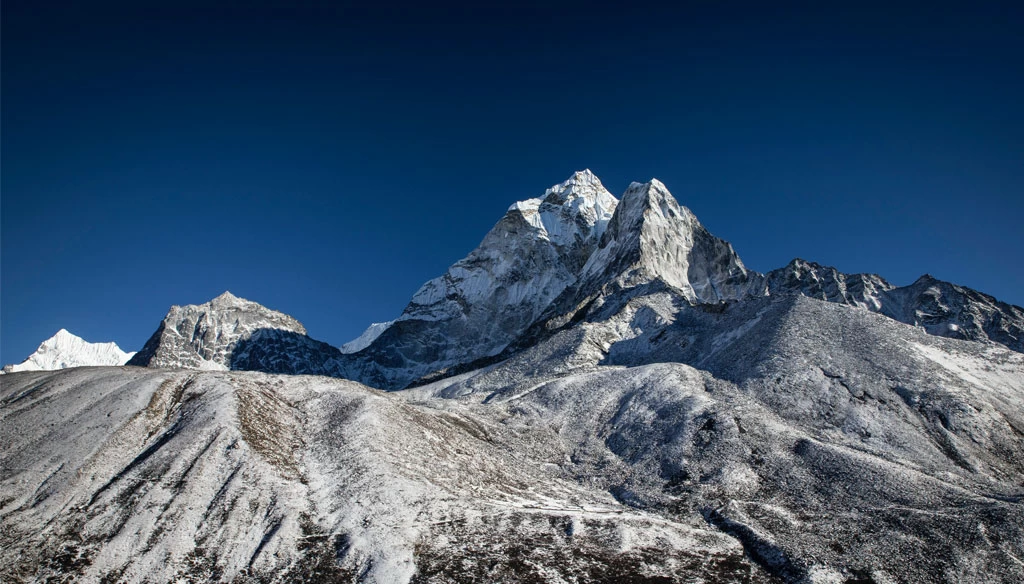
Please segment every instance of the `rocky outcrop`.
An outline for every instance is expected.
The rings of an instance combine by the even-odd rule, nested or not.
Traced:
[[[340,375],[340,367],[336,359],[341,355],[338,349],[309,338],[303,325],[290,316],[225,292],[209,302],[199,305],[173,306],[143,348],[127,364],[136,366],[214,370],[245,369],[271,372]]]

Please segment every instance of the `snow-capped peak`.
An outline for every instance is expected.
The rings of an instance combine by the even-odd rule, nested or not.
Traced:
[[[211,303],[218,304],[231,304],[238,303],[241,299],[233,294],[229,291],[226,291],[211,300]]]
[[[5,366],[3,372],[51,370],[83,366],[115,366],[124,365],[136,353],[125,353],[114,342],[102,343],[90,343],[62,328],[54,335],[42,343],[33,354],[20,364]]]

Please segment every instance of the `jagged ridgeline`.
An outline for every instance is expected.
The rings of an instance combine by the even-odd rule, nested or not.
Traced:
[[[514,203],[476,249],[441,276],[422,285],[398,319],[374,325],[345,351],[307,337],[304,327],[292,317],[226,293],[204,305],[173,307],[131,365],[204,369],[226,369],[341,377],[386,390],[400,389],[505,359],[563,328],[585,321],[603,321],[616,312],[627,299],[663,291],[682,307],[722,304],[769,296],[798,295],[872,311],[943,337],[998,343],[1014,351],[1024,352],[1024,310],[973,290],[924,276],[909,286],[897,288],[875,274],[843,274],[832,268],[798,259],[765,275],[747,269],[730,243],[710,234],[689,209],[680,205],[659,180],[631,184],[620,200],[611,195],[590,171],[582,171],[536,198]]]
[[[296,319],[227,293],[203,305],[174,307],[128,367],[89,367],[5,374],[0,387],[0,581],[203,582],[818,583],[1016,583],[1024,580],[1024,310],[964,287],[926,277],[900,288],[873,274],[847,274],[801,259],[763,275],[746,268],[730,244],[714,236],[656,180],[632,184],[618,200],[587,170],[533,198],[514,204],[469,255],[420,289],[395,321],[376,324],[342,350],[310,338]]]

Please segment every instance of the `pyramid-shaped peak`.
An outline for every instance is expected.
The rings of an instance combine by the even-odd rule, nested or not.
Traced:
[[[264,308],[263,306],[255,302],[236,296],[229,291],[225,292],[214,298],[206,304],[213,308],[241,308],[245,307],[252,308]]]
[[[664,183],[657,179],[653,178],[646,182],[632,182],[627,189],[622,198],[625,203],[626,199],[640,200],[649,199],[660,201],[667,200],[671,200],[673,204],[678,205],[678,203],[672,195]]]
[[[234,295],[229,291],[226,291],[214,298],[211,302],[218,302],[222,303],[229,302],[236,302],[242,299]]]
[[[642,231],[658,230],[674,232],[678,235],[683,235],[685,239],[693,239],[687,234],[695,230],[704,230],[699,221],[691,211],[678,203],[663,183],[656,179],[644,183],[632,182],[623,195],[609,229],[608,236],[620,238],[639,237]]]

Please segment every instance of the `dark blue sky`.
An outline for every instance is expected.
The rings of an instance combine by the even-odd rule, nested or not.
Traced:
[[[201,303],[226,290],[298,317],[315,337],[338,345],[357,335],[369,322],[395,318],[418,286],[470,251],[513,201],[536,196],[577,169],[591,168],[617,197],[631,181],[657,177],[716,234],[731,241],[749,267],[765,272],[800,256],[850,272],[871,271],[903,285],[925,272],[1024,305],[1024,48],[1022,3],[903,4],[694,1],[674,7],[603,11],[595,6],[500,3],[484,6],[425,3],[376,9],[337,2],[267,5],[258,2],[68,3],[5,1],[2,22],[2,264],[0,363],[18,362],[62,326],[91,341],[114,340],[126,350],[139,349],[171,304]]]

